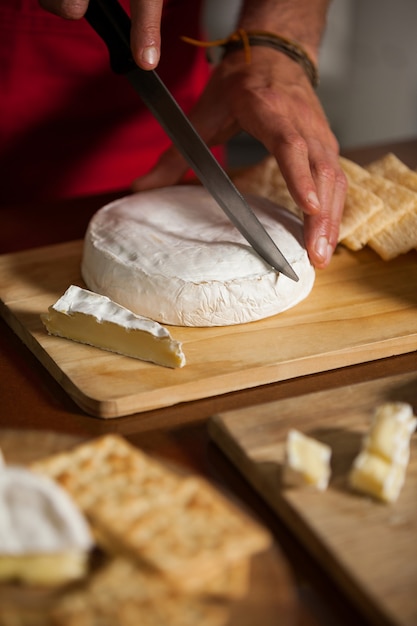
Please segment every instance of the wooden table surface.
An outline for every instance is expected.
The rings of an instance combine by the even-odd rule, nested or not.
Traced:
[[[143,449],[205,476],[234,494],[267,525],[275,536],[279,558],[284,559],[288,566],[296,600],[296,623],[300,626],[367,626],[366,622],[327,575],[245,481],[215,445],[210,442],[206,428],[206,419],[214,414],[241,407],[378,378],[397,373],[417,371],[416,353],[404,355],[348,367],[194,402],[149,412],[138,421],[134,415],[107,422],[87,416],[77,407],[4,322],[0,319],[0,428],[26,428],[92,436],[110,432],[119,432]],[[91,215],[108,201],[123,194],[119,191],[112,194],[39,205],[1,207],[0,254],[82,238]],[[345,152],[346,156],[363,165],[391,150],[412,168],[417,167],[417,139],[397,143],[378,145]],[[285,624],[285,619],[277,615],[276,624]]]

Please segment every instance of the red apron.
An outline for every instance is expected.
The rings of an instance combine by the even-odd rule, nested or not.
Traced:
[[[143,105],[126,79],[111,73],[106,46],[85,20],[67,21],[50,14],[38,7],[37,0],[0,0],[0,204],[55,199],[128,188],[135,177],[149,170],[169,143],[167,136]],[[163,17],[161,61],[158,72],[186,112],[195,103],[207,80],[209,71],[204,52],[180,41],[180,35],[200,37],[200,2],[196,0],[166,0]]]

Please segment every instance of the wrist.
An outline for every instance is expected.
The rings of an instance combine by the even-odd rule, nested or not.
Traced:
[[[317,65],[321,40],[326,24],[329,0],[244,0],[241,14],[239,20],[238,27],[248,31],[257,30],[271,31],[287,39],[292,40],[302,47],[315,65]]]
[[[222,45],[224,52],[223,57],[238,50],[244,50],[246,62],[250,64],[253,48],[264,47],[272,49],[278,54],[283,54],[301,67],[308,78],[313,88],[317,88],[319,80],[318,71],[316,65],[306,50],[295,41],[269,31],[257,30],[246,31],[241,29],[230,36],[226,42]]]

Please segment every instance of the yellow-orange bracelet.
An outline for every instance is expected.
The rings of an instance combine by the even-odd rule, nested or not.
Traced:
[[[293,60],[301,65],[306,73],[313,87],[316,88],[319,83],[319,77],[317,68],[303,47],[296,42],[271,32],[265,31],[246,31],[243,29],[239,29],[227,37],[207,42],[185,37],[180,38],[184,41],[193,45],[209,48],[212,47],[222,47],[224,50],[224,55],[233,51],[243,49],[245,53],[246,62],[250,64],[251,56],[251,46],[267,46],[284,53]]]

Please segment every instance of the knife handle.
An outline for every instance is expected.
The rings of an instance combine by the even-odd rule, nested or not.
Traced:
[[[108,48],[111,69],[118,74],[124,74],[137,66],[132,57],[130,46],[130,40],[131,22],[129,17],[117,0],[90,0],[85,17],[87,21],[103,40]]]

